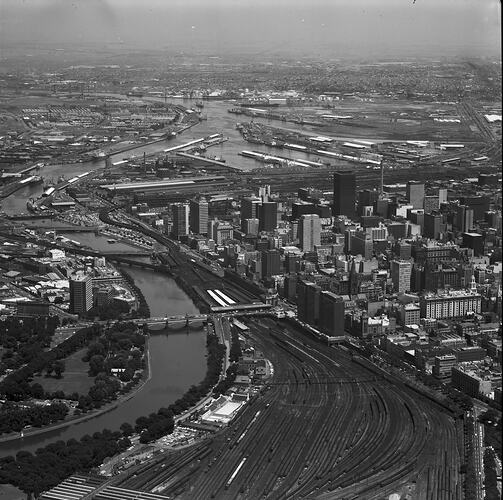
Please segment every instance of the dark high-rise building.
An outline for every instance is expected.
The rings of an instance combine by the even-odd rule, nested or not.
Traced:
[[[303,215],[310,214],[314,214],[316,213],[316,209],[314,204],[313,203],[301,202],[297,202],[292,204],[292,216],[295,220],[299,218]]]
[[[319,303],[321,288],[313,282],[299,281],[297,290],[298,296],[297,305],[298,303],[298,318],[299,320],[314,326],[318,325],[319,315]]]
[[[439,214],[424,214],[424,224],[423,235],[427,238],[438,239],[442,230],[442,216]]]
[[[484,220],[484,212],[489,211],[490,199],[486,196],[466,196],[460,198],[460,202],[465,205],[469,208],[473,210],[473,220],[475,221]],[[471,228],[467,228],[468,231]]]
[[[301,258],[302,257],[297,254],[291,253],[287,253],[285,256],[285,272],[288,273],[295,273],[299,272],[300,268]]]
[[[208,204],[207,199],[203,197],[198,200],[191,200],[189,207],[189,223],[190,229],[193,233],[198,234],[207,234],[208,218]]]
[[[274,249],[270,250],[266,250],[261,253],[262,277],[269,277],[282,274],[280,254],[278,250]]]
[[[342,297],[328,291],[323,291],[320,293],[319,304],[319,324],[320,330],[330,336],[339,336],[344,335],[344,303]]]
[[[90,276],[83,274],[72,276],[69,281],[70,295],[70,313],[84,314],[90,310],[93,304],[92,280]]]
[[[241,204],[241,220],[248,219],[253,219],[258,218],[258,207],[262,204],[262,200],[257,197],[248,197],[242,199]]]
[[[292,302],[296,300],[297,294],[297,283],[298,279],[297,274],[290,274],[286,276],[285,275],[283,291],[283,295],[287,300]]]
[[[264,202],[259,207],[258,214],[259,212],[259,231],[274,231],[277,226],[277,202]]]
[[[334,200],[333,211],[334,215],[344,215],[350,218],[355,218],[356,187],[356,177],[354,173],[349,171],[341,171],[334,173]]]
[[[463,240],[462,241],[462,246],[468,248],[473,249],[475,256],[480,256],[484,254],[484,240],[483,235],[476,233],[471,232],[467,232],[462,235]]]
[[[181,237],[189,234],[189,205],[182,203],[172,204],[173,224],[173,230],[172,228],[173,237],[177,239]]]
[[[473,229],[474,217],[474,211],[470,208],[465,205],[460,205],[457,207],[456,222],[456,228],[463,232],[467,232]]]
[[[359,215],[363,215],[363,207],[370,207],[368,206],[374,207],[379,195],[378,191],[374,190],[365,189],[365,190],[358,192],[358,209]]]

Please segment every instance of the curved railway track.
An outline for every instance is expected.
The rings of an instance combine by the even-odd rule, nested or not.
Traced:
[[[341,350],[322,345],[298,332],[284,331],[271,320],[263,318],[251,321],[249,325],[256,345],[272,362],[275,368],[274,380],[244,408],[231,425],[211,438],[190,448],[172,453],[139,471],[122,484],[126,487],[160,491],[175,498],[200,500],[217,499],[372,499],[398,492],[407,485],[416,487],[416,499],[462,499],[461,478],[457,475],[461,464],[456,426],[454,417],[407,387],[376,376]]]

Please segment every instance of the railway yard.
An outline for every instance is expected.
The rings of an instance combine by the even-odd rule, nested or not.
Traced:
[[[268,318],[256,318],[248,322],[252,339],[274,364],[274,379],[246,405],[229,427],[193,446],[177,451],[169,452],[131,470],[127,478],[121,480],[118,486],[161,493],[171,498],[208,499],[308,498],[343,499],[383,498],[395,493],[419,499],[462,499],[462,480],[459,472],[463,459],[462,426],[453,415],[396,381],[386,380],[376,372],[372,372],[342,348],[331,348]]]

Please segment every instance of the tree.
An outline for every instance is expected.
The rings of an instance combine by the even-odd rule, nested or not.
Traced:
[[[134,432],[132,425],[127,422],[123,422],[125,423],[121,424],[120,429],[124,437],[128,437],[132,435]]]
[[[91,357],[89,361],[90,373],[92,375],[96,375],[101,372],[105,371],[104,360],[104,356],[99,354],[96,354]]]
[[[54,371],[56,376],[58,379],[62,377],[62,374],[65,370],[65,364],[63,360],[56,360],[53,364]]]

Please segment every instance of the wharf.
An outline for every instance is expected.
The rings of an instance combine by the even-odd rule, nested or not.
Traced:
[[[202,156],[183,152],[176,152],[177,156],[199,161],[204,163],[210,165],[231,171],[236,172],[240,171],[238,168],[230,166],[225,163]]]

